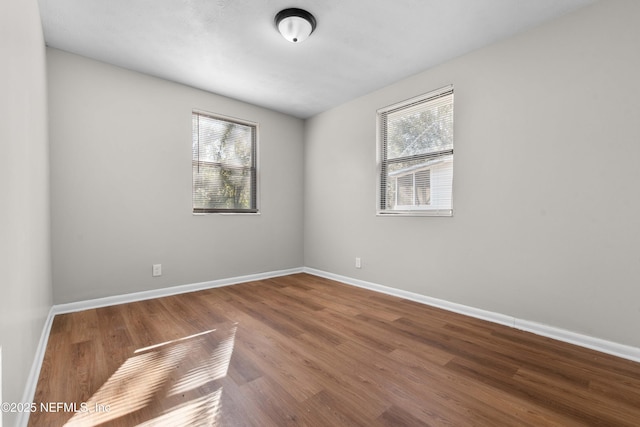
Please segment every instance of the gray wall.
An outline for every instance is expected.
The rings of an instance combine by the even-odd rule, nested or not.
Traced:
[[[58,50],[47,49],[48,60],[51,160],[53,275],[55,304],[297,267],[303,266],[302,190],[303,122],[295,118],[212,94],[108,65]],[[259,157],[260,215],[191,215],[191,113],[193,108],[259,122]],[[162,263],[163,277],[151,278],[151,265]]]
[[[20,402],[45,320],[51,304],[50,226],[49,221],[49,176],[47,130],[45,50],[38,9],[36,0],[3,0],[0,4],[0,120],[0,271],[2,275],[0,282],[0,348],[2,363],[2,400],[6,402]],[[0,414],[6,426],[14,425],[15,414]]]
[[[314,117],[305,124],[305,266],[550,325],[633,346],[640,346],[640,199],[637,186],[640,182],[640,25],[640,1],[613,1],[598,3],[529,32],[446,63]],[[375,110],[448,84],[455,84],[455,122],[454,217],[450,218],[391,218],[375,216],[376,149]],[[362,257],[362,270],[354,269],[355,256]]]

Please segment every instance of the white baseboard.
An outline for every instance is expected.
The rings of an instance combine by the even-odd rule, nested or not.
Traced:
[[[459,304],[373,283],[331,273],[311,268],[305,267],[303,272],[347,284],[399,297],[476,318],[504,325],[546,337],[558,340],[637,362],[640,362],[640,348],[630,346],[585,335],[548,325],[521,319],[506,315]]]
[[[34,400],[37,383],[42,365],[47,345],[54,316],[55,316],[53,306],[49,311],[38,344],[31,369],[24,390],[22,402],[33,402]],[[16,426],[23,427],[27,426],[29,418],[29,412],[19,412],[16,422]]]
[[[54,315],[68,313],[90,309],[134,302],[157,298],[209,289],[247,282],[261,280],[303,272],[303,267],[290,269],[273,271],[229,278],[191,284],[182,285],[127,294],[94,299],[83,301],[61,304],[53,306]]]
[[[576,345],[640,363],[640,348],[634,347],[590,336],[555,327],[531,321],[519,319],[515,319],[515,328],[532,333]]]

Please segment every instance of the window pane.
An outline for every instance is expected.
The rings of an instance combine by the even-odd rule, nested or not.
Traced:
[[[198,136],[194,141],[194,160],[224,163],[231,166],[250,166],[252,154],[252,127],[200,115],[198,126]]]
[[[194,163],[193,172],[193,190],[194,208],[201,209],[216,209],[247,210],[252,208],[251,191],[253,177],[250,169],[231,169],[209,164],[200,164]]]
[[[450,209],[453,172],[453,155],[435,157],[427,161],[423,159],[390,163],[388,167],[388,176],[386,188],[386,205],[385,209],[390,210],[401,209],[426,208]]]
[[[453,149],[453,111],[452,96],[445,96],[434,102],[429,102],[404,110],[395,111],[387,115],[387,158],[391,159],[431,153]]]

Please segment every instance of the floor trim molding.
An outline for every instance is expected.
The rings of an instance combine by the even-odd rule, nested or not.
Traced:
[[[543,336],[605,353],[640,363],[640,348],[630,346],[582,334],[556,327],[472,307],[382,285],[307,267],[304,267],[304,272],[313,275],[337,281],[343,283],[399,297],[476,318],[504,325]]]
[[[247,282],[260,280],[299,273],[303,272],[303,267],[260,273],[191,284],[181,285],[158,289],[94,299],[69,303],[59,304],[53,306],[54,315],[74,312],[120,304],[122,304],[175,295],[237,284]]]
[[[25,390],[24,390],[22,402],[33,402],[35,396],[36,388],[44,357],[49,337],[54,316],[55,316],[53,307],[51,307],[45,321],[39,341],[36,350],[33,363],[27,380]],[[16,426],[27,426],[29,418],[29,412],[23,411],[25,412],[19,412],[16,421]]]

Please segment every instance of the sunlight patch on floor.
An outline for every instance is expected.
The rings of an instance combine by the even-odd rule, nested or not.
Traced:
[[[192,426],[215,425],[220,413],[220,408],[222,392],[222,387],[206,396],[201,397],[180,405],[171,409],[160,416],[138,425],[138,427],[147,427],[163,425],[170,426]]]
[[[214,329],[195,334],[181,338],[161,343],[146,347],[138,349],[133,352],[136,354],[141,353],[172,344],[175,344],[184,341],[190,340],[216,331],[216,329]]]
[[[150,406],[143,418],[158,415],[155,419],[144,422],[143,426],[158,425],[209,425],[219,415],[222,387],[212,387],[213,391],[186,401],[179,401],[181,396],[226,376],[233,351],[237,327],[233,326],[222,339],[214,339],[210,334],[215,333],[215,329],[136,350],[133,356],[126,360],[117,370],[86,403],[87,411],[75,413],[65,425],[71,427],[89,427],[112,421]],[[199,360],[197,355],[192,360],[187,357],[199,353],[203,355],[203,360],[176,379],[176,370],[184,364]],[[153,405],[166,399],[171,399],[170,408],[153,412]],[[96,411],[92,409],[108,404],[109,411]]]
[[[229,332],[229,336],[221,341],[216,348],[207,362],[191,370],[179,380],[176,383],[169,392],[169,396],[185,393],[186,391],[196,389],[203,385],[226,376],[231,358],[235,340],[236,326]]]

